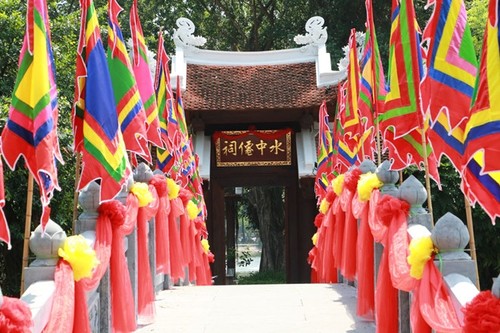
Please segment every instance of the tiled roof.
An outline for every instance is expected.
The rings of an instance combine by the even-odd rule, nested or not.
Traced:
[[[212,66],[187,64],[187,88],[183,96],[185,110],[196,111],[221,110],[234,111],[238,110],[279,109],[294,109],[318,107],[325,98],[329,102],[336,100],[336,87],[324,88],[317,88],[315,63],[300,63],[298,64],[272,65],[244,66]]]

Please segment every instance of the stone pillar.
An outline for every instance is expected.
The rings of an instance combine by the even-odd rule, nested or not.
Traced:
[[[500,273],[497,278],[493,278],[493,283],[492,288],[491,290],[494,295],[498,298],[500,298]]]
[[[163,284],[162,289],[165,290],[169,289],[172,287],[173,283],[172,283],[169,275],[163,275]],[[153,175],[164,175],[164,174],[161,170],[157,169],[153,171]]]
[[[377,168],[373,161],[368,159],[365,159],[359,166],[359,170],[364,174],[369,173],[367,172],[375,173]]]
[[[151,271],[152,281],[155,292],[160,292],[163,288],[164,278],[162,274],[156,274],[156,251],[155,218],[153,218],[148,224],[148,244],[149,258]],[[148,184],[153,176],[153,172],[146,163],[140,163],[134,171],[133,177],[136,182],[140,182]]]
[[[35,230],[31,234],[29,242],[29,246],[32,252],[35,254],[36,258],[28,267],[24,268],[25,290],[32,284],[35,282],[45,280],[54,280],[55,268],[59,259],[58,250],[63,244],[67,236],[63,229],[56,223],[52,220],[49,220],[46,226],[45,233],[43,233],[41,225],[37,226]]]
[[[109,270],[107,270],[101,280],[99,285],[96,290],[93,290],[87,293],[87,303],[91,328],[93,332],[101,331],[108,332],[111,330],[111,314]],[[86,239],[92,242],[95,241],[95,233],[96,223],[98,216],[97,210],[99,206],[100,192],[100,185],[95,182],[91,182],[85,189],[80,192],[79,197],[79,203],[82,208],[82,213],[78,218],[76,225],[76,230],[78,234],[82,234]]]
[[[426,209],[421,206],[427,201],[427,192],[425,188],[418,179],[411,175],[401,185],[399,190],[400,194],[400,198],[406,201],[411,205],[410,210],[410,218],[408,222],[409,225],[417,224],[425,226],[428,230],[432,230],[432,225],[431,216]]]
[[[124,239],[125,251],[129,273],[132,291],[132,293],[134,300],[134,306],[136,317],[138,312],[138,279],[137,256],[137,228],[135,227],[133,231]],[[127,184],[126,188],[123,189],[117,197],[116,199],[126,205],[126,201],[128,196],[130,187],[133,185],[133,178],[129,178]]]
[[[471,258],[464,250],[469,241],[470,237],[467,228],[459,218],[448,212],[438,220],[432,232],[431,237],[435,246],[440,250],[436,258],[435,263],[440,269],[443,276],[453,273],[457,273],[466,276],[475,284],[476,280],[475,262]]]
[[[399,189],[399,197],[403,200],[407,201],[410,205],[410,216],[408,220],[408,226],[417,225],[422,225],[430,231],[432,227],[431,216],[421,205],[427,200],[427,192],[424,186],[412,175],[405,180],[401,185]],[[410,310],[410,293],[401,291],[399,293],[399,332],[411,332],[409,316]]]
[[[31,251],[35,254],[36,258],[28,267],[24,268],[24,285],[25,289],[20,298],[27,304],[30,309],[32,316],[33,325],[31,329],[32,332],[41,332],[46,325],[49,319],[54,298],[55,288],[54,275],[56,266],[59,259],[58,252],[59,248],[62,247],[67,236],[61,227],[53,221],[49,220],[46,226],[45,232],[43,234],[41,224],[31,233],[29,244]]]
[[[373,161],[369,159],[365,159],[358,167],[362,174],[373,173],[377,172],[376,171],[377,167]],[[343,280],[343,282],[347,282],[347,284],[353,286],[357,288],[358,282],[358,280],[356,276],[354,280],[355,281],[350,282],[352,281]],[[357,221],[358,232],[359,232],[360,222],[359,218]],[[374,253],[374,259],[375,257],[375,251]]]
[[[387,160],[386,160],[378,166],[375,172],[380,181],[384,184],[380,188],[381,195],[390,195],[394,197],[399,197],[399,193],[398,189],[395,184],[399,178],[398,172],[390,169],[391,163]],[[383,246],[379,243],[374,243],[374,271],[375,287],[378,274],[378,270],[380,263],[381,258],[383,251]]]
[[[378,166],[375,172],[380,180],[384,185],[380,189],[381,194],[386,195],[391,195],[395,197],[399,197],[399,191],[395,184],[399,180],[399,175],[397,171],[390,170],[391,164],[387,159],[383,163]]]

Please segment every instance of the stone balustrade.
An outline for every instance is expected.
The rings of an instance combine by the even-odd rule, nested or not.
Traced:
[[[430,214],[421,206],[427,200],[427,194],[422,184],[415,178],[411,176],[397,188],[395,184],[399,178],[398,173],[390,170],[390,166],[386,160],[376,170],[373,163],[363,162],[363,172],[375,172],[384,185],[380,189],[381,195],[390,195],[407,201],[411,207],[408,228],[409,235],[413,238],[429,234],[439,251],[435,264],[440,268],[451,295],[459,321],[463,320],[462,308],[479,292],[475,286],[476,281],[475,264],[464,250],[469,240],[468,230],[460,219],[450,213],[446,214],[438,220],[434,228],[432,228]],[[22,298],[30,307],[33,315],[34,325],[33,332],[41,332],[47,322],[55,289],[53,278],[58,256],[57,251],[67,237],[62,228],[53,221],[49,221],[44,235],[39,227],[33,232],[30,241],[30,248],[37,258],[25,270],[25,282],[26,290]],[[92,330],[96,332],[111,332],[109,272],[106,273],[97,289],[88,293],[87,300]],[[97,210],[99,206],[99,184],[92,183],[80,193],[79,202],[83,211],[78,219],[76,232],[82,234],[92,245],[95,240],[95,226],[98,215]],[[137,236],[135,231],[126,238],[125,250],[130,273],[136,312],[137,312]],[[149,223],[150,264],[153,282],[156,292],[169,287],[169,277],[155,273],[155,223]],[[409,316],[411,293],[399,291],[399,332],[411,332]],[[133,175],[135,181],[148,183],[154,174],[146,165],[140,164]],[[382,250],[381,244],[375,244],[375,256],[374,261],[376,278]],[[124,203],[133,180],[130,179],[127,186],[117,199]],[[500,283],[497,283],[495,292],[500,295]]]
[[[37,258],[25,270],[25,291],[21,298],[30,308],[33,316],[34,326],[31,332],[42,332],[47,322],[51,311],[53,298],[55,292],[54,275],[56,265],[59,259],[58,250],[63,244],[67,236],[60,226],[53,221],[49,221],[43,235],[40,225],[32,234],[30,240],[30,248]],[[87,293],[87,303],[92,332],[111,332],[111,302],[109,269],[101,280],[98,288]],[[95,181],[79,194],[79,202],[82,212],[78,218],[75,233],[80,234],[93,246],[95,239],[95,228],[98,215],[100,186]],[[137,317],[137,274],[138,270],[137,261],[137,232],[135,230],[123,240],[130,275],[136,315]],[[156,274],[155,253],[155,223],[148,223],[149,258],[153,282],[156,293],[169,287],[168,277],[161,274]],[[116,199],[125,204],[130,188],[134,181],[148,183],[153,176],[153,172],[142,162],[137,168],[124,189]]]

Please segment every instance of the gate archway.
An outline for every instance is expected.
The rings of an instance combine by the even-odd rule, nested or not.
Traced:
[[[310,268],[307,262],[308,252],[312,246],[311,238],[315,231],[313,222],[317,211],[314,193],[314,180],[316,156],[316,138],[319,107],[324,100],[333,119],[338,83],[345,78],[345,71],[333,71],[325,45],[327,35],[322,20],[316,17],[309,20],[306,25],[305,45],[299,48],[273,51],[251,52],[230,52],[201,49],[188,42],[203,40],[191,34],[195,31],[192,21],[185,19],[178,20],[178,29],[174,37],[176,52],[172,65],[172,83],[175,90],[177,81],[181,85],[187,122],[194,133],[194,150],[199,156],[199,171],[204,181],[203,188],[208,211],[207,226],[212,251],[216,257],[212,269],[217,284],[224,284],[226,280],[225,247],[225,227],[224,188],[240,186],[283,186],[285,190],[285,262],[287,283],[310,282]],[[286,131],[290,132],[289,163],[260,163],[251,156],[224,166],[219,163],[221,146],[216,147],[216,136],[225,131]]]

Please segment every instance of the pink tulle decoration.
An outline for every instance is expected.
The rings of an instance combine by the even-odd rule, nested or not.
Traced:
[[[28,306],[24,302],[19,299],[4,296],[2,304],[0,306],[0,332],[25,333],[31,332],[32,317],[31,312]]]

